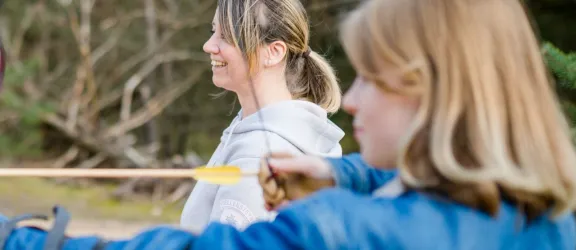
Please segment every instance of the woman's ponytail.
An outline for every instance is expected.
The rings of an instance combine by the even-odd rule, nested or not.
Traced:
[[[292,60],[295,70],[293,77],[293,81],[288,85],[295,99],[305,99],[317,104],[323,108],[329,113],[333,113],[337,112],[341,105],[342,93],[334,70],[327,60],[320,55],[308,49],[307,51],[301,54],[293,56]]]

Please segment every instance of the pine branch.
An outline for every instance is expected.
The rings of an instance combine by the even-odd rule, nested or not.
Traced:
[[[562,51],[549,42],[548,42],[543,45],[543,51],[549,70],[554,74],[557,83],[556,88],[561,100],[563,109],[572,126],[576,126],[576,53],[566,53]],[[576,133],[576,127],[572,131]],[[576,134],[574,138],[576,140]]]
[[[548,66],[554,75],[557,77],[559,86],[561,89],[576,90],[576,53],[566,53],[562,51],[550,43],[548,42],[543,45],[544,55]]]
[[[562,105],[564,112],[570,121],[571,123],[571,125],[575,126],[576,124],[576,104],[573,103],[568,101],[564,101],[563,100]]]

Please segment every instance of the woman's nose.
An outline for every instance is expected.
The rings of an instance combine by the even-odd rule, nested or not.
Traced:
[[[203,49],[206,53],[211,54],[215,54],[219,53],[219,48],[216,42],[215,41],[214,36],[215,35],[211,36],[209,40],[203,45]]]

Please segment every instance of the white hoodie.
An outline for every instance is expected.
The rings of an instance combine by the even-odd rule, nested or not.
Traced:
[[[264,107],[260,111],[264,124],[260,121],[257,112],[243,119],[241,117],[242,109],[238,114],[227,129],[225,129],[221,138],[221,142],[209,161],[207,166],[226,165],[233,165],[245,169],[259,169],[261,157],[269,152],[265,140],[265,133],[268,138],[272,152],[286,152],[294,154],[305,154],[337,157],[342,155],[342,149],[339,141],[344,137],[344,132],[328,119],[326,111],[314,103],[296,100],[290,100],[277,103]],[[249,177],[243,179],[240,183],[233,185],[217,185],[199,181],[194,188],[185,205],[181,218],[181,226],[187,229],[198,232],[203,231],[210,221],[217,221],[233,225],[240,229],[256,221],[273,219],[274,214],[265,210],[261,186],[256,177]]]

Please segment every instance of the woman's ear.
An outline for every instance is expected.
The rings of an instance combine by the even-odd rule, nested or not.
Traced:
[[[267,45],[267,51],[264,62],[266,67],[271,67],[276,65],[282,62],[284,59],[287,53],[287,45],[282,41],[275,41]]]

